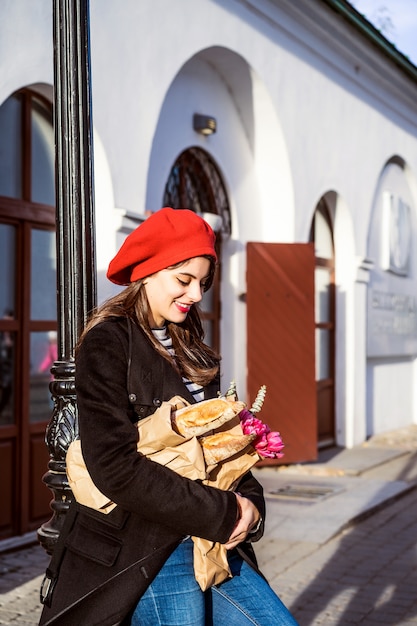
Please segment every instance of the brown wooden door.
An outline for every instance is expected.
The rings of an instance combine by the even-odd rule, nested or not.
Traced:
[[[267,385],[267,394],[260,417],[274,430],[279,430],[285,444],[284,456],[280,463],[292,463],[317,459],[317,418],[315,368],[314,271],[315,263],[314,248],[312,244],[247,243],[247,325],[248,401],[252,403],[261,384]]]

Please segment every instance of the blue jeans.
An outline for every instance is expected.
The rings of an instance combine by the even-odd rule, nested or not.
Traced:
[[[228,557],[233,577],[203,593],[194,577],[193,562],[193,541],[189,539],[179,545],[164,565],[137,605],[131,621],[131,626],[295,626],[298,624],[266,581],[258,574],[235,552]]]

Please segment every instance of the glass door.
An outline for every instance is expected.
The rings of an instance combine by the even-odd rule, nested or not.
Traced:
[[[315,250],[315,304],[316,366],[317,407],[318,427],[318,443],[319,447],[334,445],[335,439],[335,373],[334,369],[335,357],[335,314],[334,251],[332,231],[330,216],[323,199],[319,204],[313,220],[310,241],[314,242]]]

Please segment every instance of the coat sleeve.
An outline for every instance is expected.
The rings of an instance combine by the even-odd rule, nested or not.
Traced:
[[[127,378],[128,345],[127,338],[120,324],[108,321],[91,329],[82,342],[76,360],[76,388],[80,435],[83,454],[87,468],[95,484],[107,497],[118,505],[147,519],[168,526],[182,535],[192,535],[223,543],[227,541],[235,525],[238,512],[236,499],[233,493],[218,490],[180,476],[171,470],[153,462],[137,452],[138,430],[129,418],[131,411],[126,384]]]
[[[257,529],[248,535],[247,541],[254,542],[258,541],[263,535],[264,531],[265,517],[266,511],[265,502],[263,494],[263,487],[249,471],[240,481],[236,489],[242,496],[248,498],[255,505],[259,512],[261,521]]]

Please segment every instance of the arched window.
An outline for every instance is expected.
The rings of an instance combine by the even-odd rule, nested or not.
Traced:
[[[41,481],[48,459],[44,439],[45,427],[50,418],[52,408],[49,391],[50,368],[56,357],[56,269],[54,165],[54,140],[51,103],[32,90],[25,89],[10,96],[0,107],[0,445],[2,449],[0,456],[1,491],[0,538],[22,534],[34,529],[50,515],[49,504],[50,496]]]
[[[205,294],[201,304],[202,318],[206,336],[206,341],[217,350],[220,350],[220,290],[221,268],[221,244],[222,236],[229,236],[231,231],[230,210],[226,190],[220,173],[215,163],[208,153],[198,148],[191,148],[180,154],[172,168],[164,191],[163,206],[170,206],[174,208],[188,208],[203,216],[212,226],[216,232],[216,250],[218,257],[218,267],[212,288]]]

